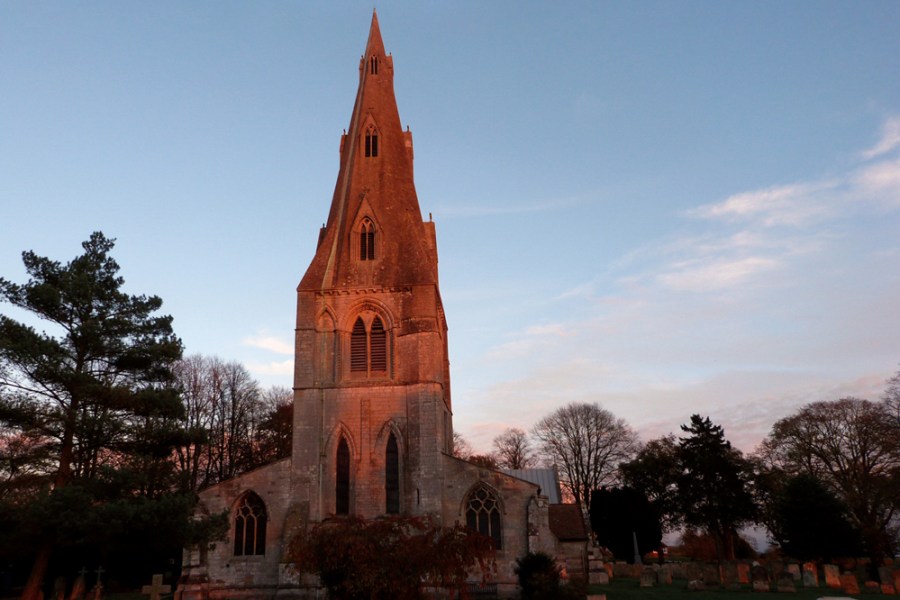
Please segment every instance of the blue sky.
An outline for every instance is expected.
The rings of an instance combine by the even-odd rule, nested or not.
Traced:
[[[385,45],[395,60],[395,89],[402,120],[414,133],[419,204],[437,223],[442,292],[449,321],[455,426],[481,451],[506,426],[529,428],[541,417],[569,401],[595,401],[627,421],[646,439],[674,431],[695,412],[710,416],[739,447],[750,451],[776,421],[808,402],[854,395],[876,399],[900,361],[900,2],[732,2],[386,2],[377,6]],[[339,136],[348,125],[373,5],[364,3],[236,2],[0,2],[0,276],[24,280],[19,254],[25,249],[68,261],[94,229],[118,239],[115,252],[130,292],[160,294],[188,351],[244,362],[263,384],[289,385],[296,287],[313,254],[318,228],[326,218],[337,172]]]

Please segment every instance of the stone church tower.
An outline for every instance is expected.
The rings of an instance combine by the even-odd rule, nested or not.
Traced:
[[[392,514],[427,515],[448,526],[459,522],[493,539],[498,567],[494,586],[501,597],[516,590],[513,562],[530,550],[566,554],[551,528],[550,507],[538,484],[453,457],[447,328],[438,283],[438,264],[434,223],[423,221],[413,181],[412,133],[402,130],[393,89],[393,58],[386,54],[375,14],[359,69],[359,86],[349,126],[340,143],[340,168],[327,222],[320,232],[315,254],[297,289],[292,456],[209,487],[199,494],[198,514],[228,513],[231,525],[225,539],[208,546],[187,548],[176,597],[180,600],[320,597],[314,580],[299,580],[286,561],[285,552],[293,535],[316,523],[349,515],[371,518]]]
[[[440,512],[443,453],[450,451],[452,437],[447,330],[439,289],[434,223],[423,222],[413,179],[413,145],[411,132],[402,130],[393,89],[393,58],[385,53],[377,18],[373,17],[366,50],[360,62],[358,91],[349,127],[340,144],[340,168],[327,223],[320,233],[316,253],[298,288],[296,342],[293,471],[295,499],[309,506],[309,519],[317,521],[331,514],[353,513],[367,518],[390,513],[419,514]]]

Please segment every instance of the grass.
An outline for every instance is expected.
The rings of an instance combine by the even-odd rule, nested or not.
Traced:
[[[607,600],[774,600],[780,598],[794,600],[815,600],[824,596],[850,597],[840,591],[825,587],[805,588],[799,585],[796,593],[753,592],[750,586],[744,586],[740,589],[710,589],[703,591],[689,591],[685,580],[675,580],[671,585],[657,586],[650,588],[640,588],[638,580],[617,578],[608,585],[590,587],[589,592],[595,594],[606,594]],[[856,599],[883,598],[881,594],[853,594]]]

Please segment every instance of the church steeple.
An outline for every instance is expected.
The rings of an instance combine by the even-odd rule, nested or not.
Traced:
[[[413,178],[412,133],[402,130],[393,87],[394,66],[392,56],[385,52],[377,17],[374,11],[366,47],[359,66],[359,86],[348,130],[340,140],[340,167],[327,223],[320,233],[317,252],[298,289],[308,290],[384,287],[429,283],[437,285],[437,262],[432,223],[423,223]]]

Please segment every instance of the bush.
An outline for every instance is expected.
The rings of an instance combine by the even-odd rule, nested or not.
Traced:
[[[522,590],[522,600],[561,600],[578,597],[577,591],[566,586],[561,586],[561,578],[560,571],[553,557],[541,552],[530,552],[516,561],[515,572]]]
[[[479,570],[486,577],[494,571],[493,550],[491,539],[458,526],[445,529],[427,518],[395,517],[372,520],[348,517],[319,524],[293,538],[289,550],[289,559],[300,573],[314,573],[328,590],[329,598],[344,600],[417,600],[423,597],[422,585],[454,590],[465,595],[465,583],[470,573]]]

